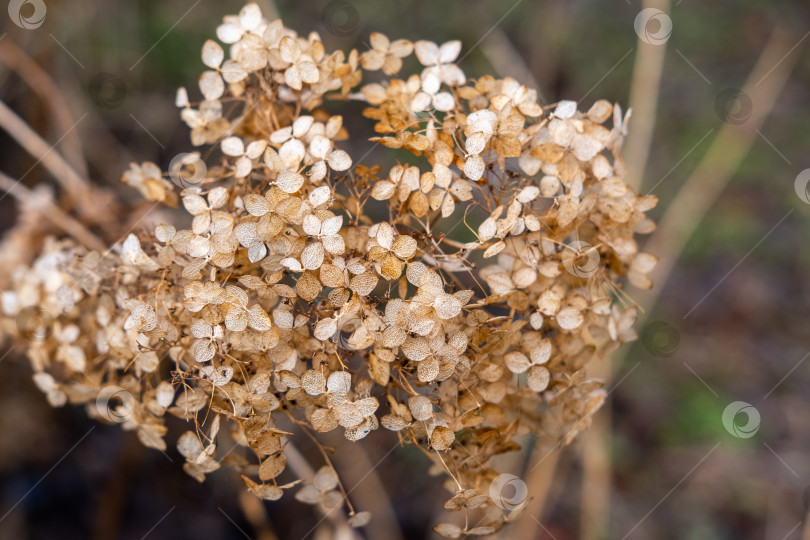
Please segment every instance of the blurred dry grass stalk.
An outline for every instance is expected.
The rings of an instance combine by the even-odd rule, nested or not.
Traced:
[[[451,495],[444,509],[463,512],[465,519],[434,528],[445,537],[491,534],[519,516],[522,507],[510,513],[488,489],[498,474],[491,466],[492,457],[518,449],[517,436],[534,433],[543,449],[570,442],[604,401],[603,381],[587,377],[584,367],[635,338],[636,309],[622,289],[624,280],[645,289],[657,259],[638,250],[635,236],[655,229],[644,213],[656,205],[656,196],[639,196],[622,181],[626,170],[619,151],[627,128],[620,108],[599,100],[584,114],[570,100],[547,107],[537,104],[537,93],[510,78],[469,80],[456,64],[460,43],[409,42],[371,34],[371,50],[327,53],[316,33],[305,37],[264,16],[252,3],[216,29],[230,53],[210,39],[203,48],[202,102],[192,103],[183,88],[176,99],[195,146],[210,145],[205,161],[198,153],[185,155],[164,172],[154,163],[133,164],[122,179],[150,201],[183,207],[190,216],[135,234],[105,213],[94,219],[86,209],[104,198],[54,150],[45,164],[61,182],[76,215],[52,213],[51,218],[67,237],[56,238],[24,218],[0,252],[41,245],[42,251],[17,253],[30,263],[15,270],[2,297],[2,332],[26,343],[36,383],[53,406],[85,403],[89,414],[135,431],[144,445],[165,450],[166,413],[193,424],[177,441],[188,473],[200,481],[224,464],[241,474],[250,493],[273,501],[295,487],[297,500],[316,505],[337,529],[366,525],[371,515],[354,509],[323,444],[321,466],[313,469],[293,445],[294,432],[312,437],[342,428],[349,447],[382,425],[429,457]],[[359,164],[335,144],[349,137],[340,116],[331,114],[326,99],[362,102],[383,147],[409,151],[414,158],[381,175],[381,166]],[[39,137],[4,105],[0,121],[33,154],[44,158]],[[1,187],[29,205],[55,206],[46,193],[36,197],[4,177]],[[404,79],[395,77],[412,52],[424,69]],[[218,448],[234,440],[238,449],[217,460]],[[361,86],[363,72],[381,71],[378,81]],[[94,230],[112,247],[104,250]]]

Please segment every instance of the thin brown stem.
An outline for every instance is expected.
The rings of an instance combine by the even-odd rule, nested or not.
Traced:
[[[520,53],[515,47],[507,34],[500,27],[496,26],[481,44],[481,50],[493,67],[501,77],[511,77],[531,88],[536,89],[541,98],[540,86]]]
[[[666,51],[666,39],[661,43],[650,43],[642,37],[644,33],[639,33],[630,94],[630,107],[633,112],[628,136],[624,146],[624,154],[627,170],[625,181],[629,186],[636,190],[640,189],[649,154],[656,118],[656,111],[659,99],[659,91]],[[642,9],[656,9],[667,14],[670,7],[670,0],[643,0]]]
[[[538,520],[543,520],[545,510],[562,449],[558,447],[549,452],[538,466],[534,466],[532,461],[528,462],[529,467],[534,467],[525,479],[526,485],[531,498],[518,519],[508,531],[504,531],[502,538],[535,538],[537,531],[537,525],[533,517]]]
[[[365,530],[369,538],[384,538],[388,540],[402,540],[402,533],[399,528],[395,510],[383,480],[377,472],[377,465],[372,460],[362,445],[355,445],[350,456],[342,452],[336,452],[335,457],[339,462],[343,474],[349,476],[354,486],[351,491],[357,500],[358,506],[372,513],[373,518]],[[364,489],[357,489],[361,481]]]
[[[606,406],[595,414],[591,427],[584,433],[580,449],[582,465],[580,538],[584,540],[604,540],[608,538],[610,517],[611,476],[612,463],[609,449],[612,419],[610,407]],[[611,362],[607,359],[594,365],[593,372],[594,376],[606,381],[611,379]]]
[[[658,286],[652,294],[648,295],[646,305],[651,306],[657,298],[685,245],[729,181],[748,152],[758,132],[774,106],[798,58],[798,54],[788,54],[795,42],[784,30],[776,29],[768,42],[742,90],[752,101],[753,109],[748,120],[740,125],[728,123],[721,129],[701,162],[684,184],[666,211],[657,230],[647,243],[659,258],[653,277]]]
[[[307,460],[290,439],[286,436],[285,441],[284,453],[290,468],[298,477],[309,483],[313,482],[315,472]],[[348,524],[345,514],[341,508],[333,508],[328,510],[320,510],[324,519],[328,519],[338,531],[336,537],[350,538],[359,540],[359,537],[352,527]]]
[[[103,252],[107,250],[106,244],[76,220],[65,212],[50,200],[39,194],[30,190],[19,182],[0,172],[0,189],[13,196],[28,208],[36,209],[43,217],[66,232],[79,242],[89,249]]]
[[[0,126],[7,132],[30,154],[37,159],[37,163],[42,163],[63,187],[74,202],[83,215],[91,217],[105,212],[94,203],[98,198],[93,196],[93,187],[88,180],[80,176],[72,166],[50,145],[43,139],[23,120],[3,102],[0,100]],[[71,129],[75,129],[75,122]]]
[[[50,108],[57,126],[61,133],[67,134],[60,144],[67,159],[79,175],[86,178],[88,174],[81,139],[78,133],[71,129],[75,122],[63,94],[46,71],[41,68],[30,56],[10,39],[0,40],[0,61],[16,72],[37,95],[43,103],[47,104]]]
[[[251,525],[255,531],[257,540],[279,540],[277,535],[273,530],[265,508],[260,499],[240,488],[238,498],[240,508],[245,518]]]

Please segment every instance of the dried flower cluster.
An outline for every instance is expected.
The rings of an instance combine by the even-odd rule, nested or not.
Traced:
[[[587,378],[583,367],[634,338],[635,311],[620,287],[621,278],[646,289],[655,257],[639,252],[633,235],[650,232],[655,225],[643,214],[655,205],[655,196],[638,196],[622,182],[624,166],[619,153],[626,127],[620,108],[599,100],[585,113],[568,100],[547,108],[537,102],[537,93],[508,77],[468,79],[456,63],[461,43],[396,40],[372,33],[371,50],[327,53],[317,33],[301,37],[278,21],[266,21],[253,3],[216,29],[224,48],[210,39],[203,46],[199,104],[182,88],[176,99],[195,146],[213,145],[207,168],[194,155],[168,174],[152,163],[133,165],[122,180],[151,200],[182,206],[192,218],[123,236],[106,254],[87,250],[71,239],[51,240],[31,267],[16,270],[13,289],[3,293],[4,330],[26,340],[36,382],[53,406],[85,402],[91,415],[108,419],[116,413],[146,446],[165,449],[166,413],[188,420],[194,427],[178,439],[187,472],[200,480],[224,463],[242,474],[248,489],[263,499],[276,499],[299,482],[278,482],[286,467],[285,446],[295,433],[342,431],[349,446],[380,428],[396,432],[401,443],[419,446],[447,476],[448,510],[478,509],[481,525],[464,530],[449,523],[436,526],[443,535],[490,534],[510,518],[484,494],[496,474],[489,458],[518,448],[515,437],[532,432],[548,444],[572,439],[606,397],[600,381]],[[359,162],[339,146],[349,137],[341,116],[328,112],[332,104],[348,111],[359,100],[378,135],[369,139],[410,158],[387,169]],[[334,508],[348,502],[328,461],[310,484],[295,487],[297,499]],[[112,385],[134,398],[109,411],[100,410],[99,393]],[[422,67],[407,79],[396,76],[412,53]],[[219,462],[218,447],[229,436],[241,447]],[[350,510],[353,525],[363,525],[370,516]]]

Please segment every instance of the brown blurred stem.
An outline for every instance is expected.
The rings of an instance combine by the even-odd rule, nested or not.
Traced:
[[[635,190],[639,189],[649,155],[650,147],[655,124],[660,84],[666,52],[666,42],[659,44],[646,43],[639,35],[630,94],[630,107],[633,113],[629,124],[630,130],[624,148],[624,156],[627,167],[625,182]],[[665,12],[669,12],[670,0],[643,0],[642,9],[653,8]]]
[[[370,538],[384,538],[388,540],[402,540],[402,534],[399,528],[395,511],[383,481],[377,473],[377,468],[362,445],[356,445],[351,455],[341,452],[335,452],[335,460],[339,460],[342,474],[350,477],[354,487],[350,489],[359,507],[372,513],[373,518],[370,523],[366,526],[365,531]],[[364,489],[356,489],[362,481]]]
[[[284,437],[284,453],[287,460],[287,464],[296,475],[305,482],[310,483],[314,482],[315,471],[304,456],[291,441],[289,437]],[[345,514],[342,508],[338,507],[325,511],[318,506],[316,506],[324,519],[331,521],[336,530],[335,537],[358,539],[359,537],[353,528],[349,525]]]
[[[265,508],[261,500],[243,489],[239,486],[238,493],[238,497],[240,508],[245,518],[251,525],[256,533],[256,540],[278,540],[278,537],[272,528]]]
[[[104,252],[107,248],[104,242],[87,229],[79,222],[65,212],[49,199],[29,189],[0,171],[0,189],[13,196],[24,204],[24,208],[34,208],[45,218],[66,232],[89,249]]]
[[[648,242],[659,259],[654,275],[655,288],[640,303],[647,308],[651,308],[655,303],[680,254],[696,228],[730,180],[748,151],[759,129],[769,115],[792,70],[798,55],[788,55],[794,42],[785,31],[776,28],[741,91],[750,97],[754,105],[751,117],[742,125],[726,124],[715,138],[709,150],[693,173],[686,181],[666,211],[657,230]],[[602,455],[606,450],[606,442],[597,440],[586,437],[584,443],[589,446],[583,449],[584,483],[583,492],[583,539],[596,540],[605,537],[609,514],[609,483],[610,463],[607,455]],[[629,352],[630,347],[624,347],[615,354],[611,361],[621,365]],[[639,315],[641,325],[650,309]]]
[[[640,303],[649,309],[654,305],[681,252],[701,221],[732,177],[750,148],[757,132],[769,115],[792,70],[798,55],[793,58],[788,57],[793,41],[782,29],[776,29],[767,44],[741,92],[751,97],[754,107],[750,118],[742,125],[726,124],[717,135],[707,153],[668,207],[657,230],[648,242],[660,260],[653,275],[656,286]],[[605,442],[600,443],[588,437],[584,442],[590,447],[583,449],[584,468],[583,499],[583,539],[594,540],[605,538],[609,514],[609,493],[604,492],[604,483],[609,481],[610,463],[597,447],[605,448]],[[629,352],[629,346],[618,351],[612,361],[621,364]],[[639,316],[641,324],[650,309]],[[590,523],[585,520],[592,515]]]
[[[269,21],[280,18],[280,13],[276,5],[274,0],[256,0],[265,16]]]
[[[72,201],[83,215],[94,221],[98,221],[98,216],[106,213],[106,209],[100,208],[95,203],[98,199],[94,196],[93,187],[86,179],[79,175],[73,167],[50,145],[44,140],[23,120],[2,101],[0,101],[0,126],[8,133],[30,154],[43,164],[63,187]]]
[[[495,27],[480,45],[481,50],[499,76],[504,77],[511,77],[530,88],[536,89],[541,101],[544,101],[539,85],[528,66],[507,35],[500,27]]]
[[[583,435],[580,449],[582,464],[580,539],[585,540],[603,540],[608,538],[610,518],[611,474],[610,438],[612,429],[611,407],[605,405],[594,417],[592,425]],[[611,380],[612,370],[611,358],[593,365],[593,376],[606,381]]]
[[[542,461],[537,464],[531,458],[536,456],[536,450],[530,453],[530,459],[528,463],[529,470],[525,479],[528,491],[529,501],[519,517],[509,528],[502,531],[500,538],[517,538],[522,539],[537,538],[539,528],[537,523],[543,521],[550,492],[561,453],[563,449],[558,446],[551,450],[545,449]]]
[[[789,36],[784,30],[776,29],[767,44],[742,90],[752,100],[754,107],[750,118],[742,125],[726,124],[720,131],[706,155],[693,173],[685,183],[667,210],[658,229],[648,243],[660,258],[654,276],[657,286],[643,304],[647,306],[653,305],[685,244],[729,180],[750,148],[757,131],[770,113],[789,76],[798,55],[789,55],[793,44]],[[556,459],[547,459],[528,477],[529,493],[537,499],[525,510],[540,519],[543,507],[554,470]],[[531,538],[535,531],[532,520],[528,520],[523,517],[515,525],[516,538]],[[630,349],[626,347],[616,353],[613,361],[621,363]],[[535,461],[536,450],[529,458],[529,465]]]
[[[796,41],[786,31],[776,28],[741,91],[752,100],[753,108],[750,118],[741,125],[725,124],[698,166],[684,184],[668,208],[648,243],[659,258],[653,277],[657,287],[648,295],[646,306],[652,306],[657,298],[677,259],[697,227],[728,183],[748,152],[759,130],[770,113],[788,78],[799,55],[790,53]]]
[[[42,102],[48,104],[52,111],[53,117],[60,132],[67,134],[60,144],[67,159],[80,176],[87,177],[87,168],[80,136],[77,132],[71,129],[75,122],[63,94],[48,74],[29,56],[10,39],[0,40],[0,62],[5,64],[19,75],[23,80],[38,96]]]

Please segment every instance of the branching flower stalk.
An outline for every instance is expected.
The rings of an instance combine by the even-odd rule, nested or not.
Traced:
[[[600,100],[584,113],[570,100],[546,107],[537,102],[537,92],[510,78],[468,78],[455,63],[462,44],[396,40],[372,33],[369,51],[327,52],[317,33],[300,36],[279,21],[266,21],[253,3],[218,26],[217,38],[203,45],[199,103],[181,88],[176,99],[195,146],[208,146],[207,165],[194,153],[168,173],[151,163],[133,164],[122,179],[149,200],[182,207],[188,215],[145,232],[120,231],[122,239],[103,252],[89,250],[73,238],[51,239],[31,267],[14,270],[13,288],[2,295],[3,331],[25,341],[36,383],[52,405],[86,404],[90,415],[110,421],[112,415],[149,447],[166,449],[166,414],[187,420],[193,427],[176,442],[189,474],[201,481],[223,464],[239,472],[251,493],[272,501],[293,490],[297,499],[329,508],[346,506],[352,525],[363,526],[371,516],[353,509],[329,460],[305,486],[286,471],[285,442],[301,435],[280,428],[344,433],[348,448],[381,427],[425,451],[451,494],[445,509],[466,511],[468,527],[440,523],[435,530],[446,537],[494,532],[515,516],[489,497],[493,456],[520,448],[514,438],[531,432],[548,445],[572,440],[606,398],[602,382],[587,377],[584,367],[634,338],[636,311],[623,289],[625,280],[647,289],[656,258],[638,251],[635,235],[652,232],[654,225],[645,215],[657,198],[635,194],[622,180],[625,168],[619,152],[627,128],[620,107]],[[349,134],[334,106],[350,111],[359,100],[365,117],[374,121],[372,141],[396,152],[391,168],[359,162],[342,147]],[[114,408],[99,398],[115,387],[130,397]],[[397,76],[413,53],[421,67],[406,79]],[[218,462],[218,450],[230,438],[239,447]]]

